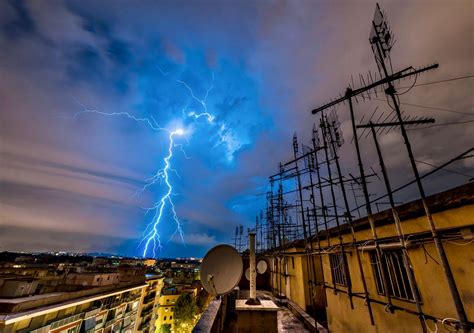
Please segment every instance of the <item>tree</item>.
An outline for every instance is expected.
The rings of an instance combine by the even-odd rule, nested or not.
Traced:
[[[174,311],[174,315],[175,327],[179,333],[181,327],[186,326],[188,323],[191,324],[193,323],[195,312],[196,314],[196,305],[191,293],[185,293],[180,295],[175,304]]]
[[[199,293],[196,300],[197,311],[200,313],[202,313],[206,308],[208,304],[209,296],[209,295],[204,289],[199,292]]]
[[[171,324],[164,324],[162,325],[161,326],[159,330],[159,333],[171,333]]]

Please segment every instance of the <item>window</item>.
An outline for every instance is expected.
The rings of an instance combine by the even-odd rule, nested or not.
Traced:
[[[169,316],[171,317],[168,319],[172,320],[173,316]]]
[[[380,262],[378,262],[376,252],[374,251],[370,252],[370,257],[376,283],[377,293],[381,295],[385,295],[384,285],[382,278],[382,269],[386,277],[390,296],[401,299],[413,301],[414,299],[413,292],[410,286],[408,275],[409,273],[403,262],[403,254],[401,249],[389,250],[384,251]]]
[[[167,317],[168,316],[164,316],[164,321],[166,321]]]
[[[333,283],[344,286],[348,286],[350,282],[350,278],[346,258],[346,254],[341,252],[337,253],[331,254],[329,256]]]

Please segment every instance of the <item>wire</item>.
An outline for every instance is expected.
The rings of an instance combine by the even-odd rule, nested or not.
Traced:
[[[448,322],[448,325],[451,326],[454,324],[452,323],[460,323],[460,321],[454,318],[444,318],[441,323],[445,329],[446,330],[450,332],[458,332],[458,330],[455,326],[454,329],[455,330],[450,329],[446,326],[446,322]]]
[[[430,109],[441,111],[466,115],[474,116],[474,113],[464,112],[447,109],[434,107],[430,106],[426,106],[417,104],[408,103],[400,102],[400,104],[405,105],[417,107],[421,108]],[[385,102],[385,100],[376,98],[372,98],[375,100]]]
[[[425,259],[425,264],[429,263],[428,262],[428,257],[432,259],[437,265],[440,265],[438,261],[426,250],[424,242],[422,242],[421,245],[424,251]]]
[[[466,76],[458,77],[447,79],[436,81],[427,82],[414,85],[414,87],[418,86],[422,86],[434,84],[440,83],[453,81],[466,79],[474,77],[474,75],[468,75]],[[410,87],[397,87],[400,89],[408,88]]]
[[[423,320],[427,329],[432,333],[434,333],[438,332],[438,327],[437,322],[438,321],[434,320],[435,326],[435,330],[433,330],[428,326],[424,315],[422,315]]]
[[[413,88],[413,87],[429,85],[434,84],[448,82],[453,81],[466,79],[473,78],[474,76],[474,75],[466,75],[468,76],[457,77],[436,81],[427,82],[423,83],[417,84],[411,86],[395,87],[399,89]],[[383,93],[383,89],[378,92]],[[376,90],[376,88],[373,89]]]
[[[474,239],[471,240],[465,243],[461,243],[453,241],[447,240],[446,241],[446,242],[461,246],[463,246],[471,244],[473,241],[474,243]]]
[[[405,94],[412,90],[412,89],[416,84],[418,76],[418,72],[415,76],[413,83],[407,90],[401,93],[397,93],[398,96],[401,95]]]
[[[470,123],[474,122],[474,120],[467,120],[469,121],[454,122],[438,124],[424,127],[414,128],[408,128],[405,130],[414,130],[425,129],[442,126],[454,125]]]
[[[440,168],[442,169],[449,172],[464,176],[470,178],[474,178],[474,176],[473,176],[459,172],[457,171],[444,168]],[[419,160],[415,160],[416,162],[424,164],[432,167],[439,168],[439,166],[423,161]]]

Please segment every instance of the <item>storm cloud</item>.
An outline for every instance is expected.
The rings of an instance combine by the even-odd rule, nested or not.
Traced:
[[[155,172],[162,167],[167,147],[167,135],[125,118],[76,113],[90,109],[111,113],[127,112],[140,117],[154,117],[161,126],[184,126],[188,134],[179,141],[186,153],[176,148],[172,162],[175,202],[189,245],[183,245],[174,238],[175,227],[168,212],[160,228],[164,241],[161,256],[202,256],[209,247],[219,242],[229,242],[236,225],[253,226],[254,217],[265,204],[264,197],[256,195],[267,190],[267,177],[276,172],[279,161],[291,158],[291,139],[295,130],[301,142],[309,142],[312,125],[317,119],[309,110],[344,92],[354,75],[377,71],[368,40],[375,2],[369,1],[140,1],[1,1],[0,6],[0,240],[1,250],[33,250],[106,251],[132,255],[141,254],[139,241],[151,217],[146,211],[164,190],[158,185],[136,193]],[[418,77],[417,84],[474,74],[472,1],[420,1],[385,1],[380,4],[387,13],[397,41],[392,52],[394,68],[418,67],[437,62],[441,68]],[[417,160],[437,165],[472,146],[474,110],[473,79],[416,87],[401,99],[405,111],[413,115],[435,117],[438,124],[458,122],[464,124],[409,131]],[[399,132],[392,132],[380,138],[393,183],[398,186],[412,178]],[[356,172],[347,107],[341,104],[337,110],[346,143],[341,152],[344,172]],[[465,182],[467,177],[447,172],[441,172],[426,183],[428,192],[433,193]],[[213,122],[189,116],[190,112],[202,112],[202,106],[179,81],[185,82],[199,99],[204,99],[208,90],[207,108],[215,117]],[[386,101],[374,100],[356,105],[357,118],[368,117],[375,107],[389,111]],[[366,164],[378,169],[372,141],[363,139],[363,157]],[[473,174],[472,158],[451,166],[460,173]],[[396,197],[400,202],[416,198],[416,191],[411,187]],[[381,191],[382,183],[373,181],[371,191]],[[401,81],[400,86],[410,86],[413,81]],[[428,109],[407,104],[437,107]]]

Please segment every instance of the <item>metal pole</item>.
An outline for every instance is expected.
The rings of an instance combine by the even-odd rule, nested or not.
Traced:
[[[417,286],[416,280],[411,267],[406,244],[402,231],[400,219],[397,211],[395,207],[395,204],[388,175],[383,158],[379,144],[374,126],[370,126],[371,130],[378,156],[387,192],[396,229],[402,249],[403,259],[404,264],[412,293],[415,300],[417,311],[419,315],[420,324],[424,333],[427,330],[423,314]]]
[[[354,140],[358,162],[359,169],[363,192],[365,200],[366,206],[367,219],[368,219],[376,249],[375,251],[377,260],[382,265],[382,253],[379,245],[373,217],[370,202],[364,170],[360,152],[359,141],[356,128],[353,106],[351,97],[348,98],[349,103],[350,113]],[[391,297],[389,291],[387,279],[385,270],[381,268],[381,276],[387,302],[388,308],[391,312],[393,310],[392,307]],[[345,95],[351,96],[351,89],[349,87]]]
[[[313,132],[312,139],[314,154],[315,162],[315,168],[317,172],[317,178],[321,204],[321,209],[324,223],[327,243],[328,248],[330,245],[330,241],[328,233],[328,225],[327,216],[325,210],[326,209],[324,197],[322,189],[322,185],[320,171],[320,164],[318,158],[317,152],[319,147],[317,147],[316,143],[317,131],[314,126],[313,128]]]
[[[391,98],[400,124],[401,133],[405,144],[410,162],[416,181],[427,219],[438,254],[441,260],[442,265],[448,284],[450,291],[460,322],[462,328],[465,333],[470,331],[467,317],[458,288],[457,287],[440,237],[435,226],[430,209],[426,201],[426,197],[412,150],[411,146],[403,121],[399,105],[395,95],[396,91],[391,81],[388,81],[386,92]],[[377,52],[381,61],[380,62],[386,78],[389,77],[385,63],[383,60],[379,37],[377,37],[376,46]],[[376,30],[375,23],[372,22]]]
[[[280,173],[280,177],[278,193],[278,209],[279,213],[278,228],[277,232],[278,234],[278,238],[280,248],[283,244],[282,239],[282,224],[284,228],[284,224],[285,214],[283,208],[283,182],[282,178],[283,168],[282,164],[280,163],[279,167]]]
[[[325,280],[324,276],[323,263],[321,251],[321,243],[320,239],[318,222],[316,202],[315,194],[314,189],[315,184],[313,182],[313,176],[312,176],[314,165],[314,160],[312,159],[312,155],[310,155],[308,164],[310,169],[309,175],[310,179],[310,186],[311,190],[312,206],[313,216],[315,224],[315,229],[318,248],[319,252],[318,256],[320,264],[321,270],[321,282],[322,288],[318,289],[323,292],[321,296],[324,296],[323,302],[325,307],[327,306],[326,297],[325,298],[324,288]],[[315,289],[321,285],[317,280],[316,269],[314,269],[314,277]],[[313,267],[315,267],[315,263],[313,261]],[[315,155],[318,152],[313,151]],[[309,217],[309,209],[307,214]],[[313,246],[310,250],[313,251]],[[312,296],[317,298],[317,295]],[[312,246],[312,240],[310,245]],[[313,256],[311,260],[314,260]]]
[[[304,211],[302,190],[301,185],[301,180],[298,163],[297,158],[298,149],[298,145],[296,133],[293,138],[293,146],[295,162],[295,170],[297,178],[297,183],[300,202],[301,215],[302,221],[304,242],[305,250],[306,254],[308,250],[308,236],[306,226],[305,211]],[[304,255],[305,259],[307,273],[307,277],[311,280],[310,264],[309,260],[308,255]],[[313,285],[309,280],[310,291],[310,295],[314,294],[313,293]],[[311,297],[312,305],[314,309],[314,299],[315,298]],[[310,239],[311,249],[312,253],[312,243]]]
[[[351,282],[348,275],[346,270],[348,266],[347,261],[344,250],[343,241],[341,233],[338,213],[337,209],[337,205],[332,178],[332,173],[330,164],[329,160],[328,149],[327,136],[325,123],[324,114],[323,114],[320,121],[320,126],[322,130],[323,145],[326,161],[327,171],[329,180],[331,196],[333,205],[333,209],[338,233],[339,244],[341,251],[341,255],[344,266],[344,272],[347,285],[348,293],[347,293],[350,300],[350,304],[352,309],[354,308],[352,296],[352,289]]]
[[[343,197],[346,212],[347,220],[349,224],[351,230],[353,245],[355,249],[360,274],[361,274],[362,281],[365,299],[369,299],[366,281],[361,259],[360,254],[355,244],[356,242],[356,237],[351,214],[347,197],[343,178],[338,156],[337,153],[333,136],[329,127],[328,129],[330,136],[331,143],[334,153],[334,158],[338,173],[339,183]],[[374,320],[371,305],[368,301],[368,311],[370,319],[372,324],[374,324]],[[333,123],[333,130],[335,130]]]

